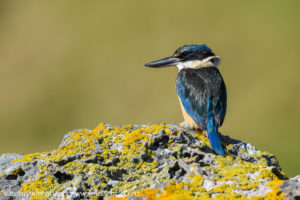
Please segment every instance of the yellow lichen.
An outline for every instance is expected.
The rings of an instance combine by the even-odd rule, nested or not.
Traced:
[[[41,156],[39,156],[43,153],[36,153],[32,154],[29,154],[25,155],[21,158],[16,159],[12,161],[12,163],[15,162],[31,162],[35,159],[41,159]]]
[[[254,197],[250,197],[249,200],[264,200],[264,197],[258,196],[252,196]]]
[[[272,189],[272,191],[267,193],[266,195],[265,193],[265,196],[266,200],[285,200],[284,195],[284,193],[282,192],[280,192],[279,187],[284,181],[282,180],[273,180],[269,182],[268,187],[269,185]]]
[[[44,200],[49,199],[48,197],[52,195],[53,195],[51,191],[55,190],[55,189],[60,187],[59,184],[55,184],[53,178],[54,177],[48,176],[50,177],[46,177],[40,178],[34,181],[30,181],[28,182],[23,184],[19,192],[22,194],[27,193],[30,197],[31,195],[30,200]]]
[[[139,130],[136,130],[130,133],[126,134],[126,136],[125,136],[123,145],[128,145],[129,143],[129,145],[136,142],[141,140],[145,140],[149,138],[149,135],[143,134],[141,129],[137,129]]]
[[[169,130],[170,126],[158,124],[155,124],[148,126],[142,130],[145,132],[151,134],[157,134],[160,130],[164,129],[167,135],[168,134],[172,134],[172,131]]]
[[[248,198],[243,195],[239,194],[232,193],[234,194],[219,194],[217,195],[213,198],[210,199],[214,200],[247,200]]]
[[[208,146],[210,146],[210,143],[207,137],[205,132],[201,132],[200,130],[197,130],[194,135],[196,137],[201,141],[203,141],[204,144]]]
[[[221,185],[213,188],[208,192],[211,193],[223,193],[227,194],[231,193],[235,188],[236,190],[236,186],[232,184],[233,185],[227,184],[223,184]]]

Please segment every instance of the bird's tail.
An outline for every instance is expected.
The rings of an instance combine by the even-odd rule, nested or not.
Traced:
[[[212,148],[214,152],[218,155],[225,156],[225,152],[223,148],[222,144],[220,140],[218,130],[218,126],[215,120],[212,107],[212,102],[209,98],[207,106],[206,129],[206,131]]]

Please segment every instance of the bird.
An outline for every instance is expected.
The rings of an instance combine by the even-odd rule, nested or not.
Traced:
[[[182,46],[175,51],[172,56],[144,64],[146,67],[159,68],[171,66],[175,66],[178,68],[178,72],[176,82],[176,91],[179,98],[185,126],[191,129],[199,130],[202,132],[206,131],[210,144],[214,153],[221,156],[226,156],[225,150],[220,139],[220,134],[218,130],[222,125],[225,117],[227,106],[227,96],[225,83],[221,74],[218,68],[221,60],[219,56],[216,56],[206,44],[199,45],[186,45]]]

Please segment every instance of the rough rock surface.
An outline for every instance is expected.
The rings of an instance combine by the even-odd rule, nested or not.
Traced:
[[[25,155],[15,154],[4,154],[0,156],[0,199],[109,199],[113,200],[120,199],[140,200],[161,199],[250,199],[254,200],[265,199],[299,199],[300,177],[298,176],[293,179],[288,179],[281,170],[277,160],[272,154],[259,151],[250,144],[231,139],[227,136],[222,136],[222,140],[227,150],[227,156],[223,157],[213,154],[206,136],[198,132],[192,131],[176,124],[167,125],[163,124],[137,125],[130,125],[119,127],[101,123],[96,129],[90,130],[85,129],[75,130],[66,134],[58,148],[50,152],[38,153]]]

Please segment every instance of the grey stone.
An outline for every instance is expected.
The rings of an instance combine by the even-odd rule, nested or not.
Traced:
[[[285,181],[280,187],[281,191],[285,193],[285,198],[293,200],[299,200],[300,198],[300,175],[298,175],[295,177]]]

